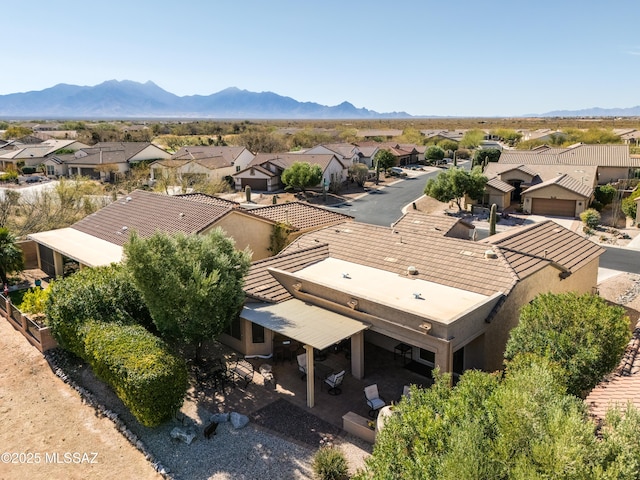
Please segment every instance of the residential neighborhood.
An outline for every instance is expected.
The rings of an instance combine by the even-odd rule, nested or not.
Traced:
[[[639,282],[630,272],[607,270],[601,262],[611,239],[621,239],[616,248],[639,251],[640,157],[632,152],[633,130],[623,131],[617,144],[542,145],[529,149],[516,149],[494,131],[424,129],[413,144],[397,129],[359,129],[353,141],[323,142],[294,150],[271,152],[252,151],[240,144],[219,145],[196,143],[169,149],[161,140],[84,142],[27,136],[1,145],[5,226],[19,221],[28,189],[50,185],[46,201],[63,202],[66,184],[92,185],[92,194],[68,200],[79,213],[71,223],[34,229],[15,241],[24,263],[7,282],[0,311],[22,341],[44,355],[61,373],[71,361],[64,352],[73,341],[57,324],[31,318],[34,312],[13,295],[20,290],[53,291],[50,306],[60,302],[59,289],[94,270],[120,282],[116,268],[130,268],[133,242],[155,242],[162,237],[177,239],[176,249],[192,238],[222,237],[229,241],[238,257],[227,255],[207,284],[211,290],[228,272],[243,272],[235,316],[225,319],[217,334],[196,345],[196,358],[185,354],[189,341],[166,334],[159,323],[150,331],[182,356],[192,391],[177,412],[151,428],[120,397],[121,386],[97,387],[103,378],[93,376],[91,360],[80,355],[82,375],[68,374],[71,383],[90,392],[110,390],[98,408],[105,416],[115,411],[142,446],[135,447],[154,462],[163,476],[182,467],[176,455],[192,458],[204,476],[212,473],[202,458],[218,437],[255,430],[223,421],[221,415],[234,412],[259,427],[256,436],[271,432],[308,450],[307,465],[320,444],[335,442],[349,458],[351,475],[363,468],[379,440],[385,443],[384,420],[397,406],[436,392],[443,381],[453,390],[474,372],[511,372],[505,359],[523,312],[544,295],[597,297],[605,292],[608,302],[623,297],[630,328],[627,349],[580,401],[592,416],[603,419],[611,403],[640,405],[635,388]],[[377,198],[376,209],[385,210],[403,185],[418,184],[427,193],[429,183],[457,173],[475,173],[482,178],[482,191],[419,195],[406,202],[391,226],[366,223],[340,207],[347,205],[356,212],[359,200]],[[186,256],[162,267],[178,292],[200,290],[195,273],[205,262],[181,265]],[[299,163],[319,167],[320,174],[301,184],[288,185],[286,172]],[[168,249],[157,243],[149,262],[172,258]],[[534,130],[516,133],[525,141],[552,138]],[[116,287],[112,295],[144,290],[143,286]],[[596,212],[601,223],[587,225],[585,213]],[[161,298],[165,287],[162,274],[153,281]],[[460,147],[472,134],[478,139],[474,148]],[[293,467],[301,478],[310,478],[306,467]],[[190,307],[187,294],[177,301],[186,312]],[[193,271],[193,284],[175,275]],[[610,202],[602,202],[606,189],[612,190]],[[392,159],[390,165],[379,165],[384,155]],[[125,296],[116,301],[124,307],[131,301]],[[115,288],[106,283],[91,292]],[[286,418],[300,416],[286,428]],[[37,128],[41,137],[53,131]],[[11,204],[11,191],[20,193]],[[489,236],[477,233],[490,227]]]

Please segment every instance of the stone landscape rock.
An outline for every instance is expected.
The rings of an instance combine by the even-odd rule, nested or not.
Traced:
[[[210,418],[210,422],[214,422],[219,423],[228,422],[229,420],[229,413],[226,413],[222,412],[220,413],[216,413],[211,415]]]
[[[180,427],[174,427],[170,433],[171,438],[183,441],[185,443],[189,446],[197,435],[193,432],[179,428]]]
[[[245,415],[240,414],[236,412],[232,412],[230,415],[230,421],[234,428],[236,429],[240,429],[246,426],[249,422],[249,418]]]

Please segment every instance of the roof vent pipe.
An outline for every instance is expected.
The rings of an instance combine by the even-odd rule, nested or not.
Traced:
[[[414,266],[409,266],[407,269],[407,273],[410,275],[416,275],[418,272],[417,268]]]
[[[497,258],[497,254],[492,250],[486,250],[484,254],[485,258],[488,259],[495,259]]]

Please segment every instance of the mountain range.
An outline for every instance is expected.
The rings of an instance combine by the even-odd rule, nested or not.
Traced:
[[[256,93],[232,87],[210,95],[177,96],[161,88],[151,81],[142,83],[126,80],[122,81],[110,80],[95,86],[81,86],[61,84],[39,91],[0,95],[0,117],[7,118],[11,117],[52,119],[147,118],[207,118],[230,119],[359,119],[382,118],[411,118],[406,112],[379,113],[365,108],[357,108],[347,101],[335,106],[327,106],[311,102],[299,102],[292,98],[269,92]]]

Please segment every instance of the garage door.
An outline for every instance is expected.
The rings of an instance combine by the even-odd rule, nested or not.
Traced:
[[[243,188],[247,186],[250,186],[252,190],[261,191],[267,191],[267,179],[246,178],[242,178],[242,184]]]
[[[532,214],[571,217],[575,217],[575,209],[576,205],[575,200],[560,200],[556,199],[534,198],[532,201]]]

